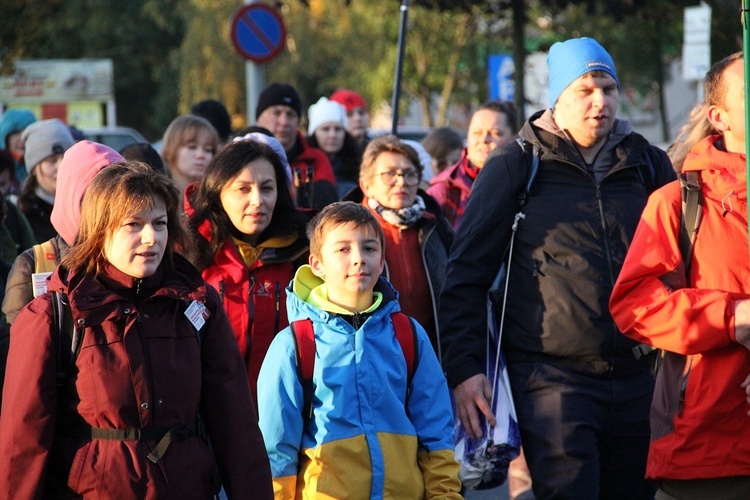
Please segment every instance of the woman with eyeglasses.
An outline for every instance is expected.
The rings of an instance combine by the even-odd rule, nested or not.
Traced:
[[[430,337],[434,349],[440,360],[439,333],[437,321],[437,301],[445,274],[453,233],[449,223],[442,215],[438,203],[418,187],[422,176],[422,168],[417,151],[394,135],[375,138],[365,149],[360,170],[359,187],[346,196],[348,200],[359,202],[370,209],[380,223],[385,235],[385,275],[399,293],[402,311],[417,320],[425,329]]]

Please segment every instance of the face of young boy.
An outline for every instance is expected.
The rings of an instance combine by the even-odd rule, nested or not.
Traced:
[[[370,307],[373,302],[372,292],[384,265],[384,256],[381,243],[376,234],[367,226],[357,226],[350,222],[333,228],[326,234],[318,257],[310,255],[309,262],[314,274],[324,280],[327,284],[328,300],[353,312],[360,312]]]

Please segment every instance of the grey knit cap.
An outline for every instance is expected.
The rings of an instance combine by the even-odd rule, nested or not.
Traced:
[[[32,123],[23,130],[22,137],[25,147],[24,160],[27,171],[30,173],[33,168],[42,161],[47,158],[54,155],[63,153],[74,144],[74,140],[68,128],[63,122],[55,118]]]

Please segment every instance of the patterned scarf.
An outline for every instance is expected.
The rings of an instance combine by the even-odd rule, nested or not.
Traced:
[[[410,227],[416,223],[422,216],[425,210],[425,205],[424,201],[420,196],[416,196],[414,204],[412,206],[400,209],[390,209],[382,206],[374,198],[368,198],[368,205],[371,209],[376,211],[384,220],[390,224],[403,229]]]

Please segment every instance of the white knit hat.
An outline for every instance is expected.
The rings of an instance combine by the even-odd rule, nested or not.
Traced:
[[[63,153],[72,146],[75,142],[68,128],[63,122],[57,118],[34,122],[25,128],[22,135],[25,146],[24,160],[27,171],[30,172],[39,163],[43,160],[51,156]]]
[[[345,130],[347,126],[346,108],[338,102],[332,101],[325,97],[321,97],[318,101],[309,108],[308,113],[309,124],[308,129],[308,135],[312,135],[321,125],[327,122],[334,122],[340,124]]]

